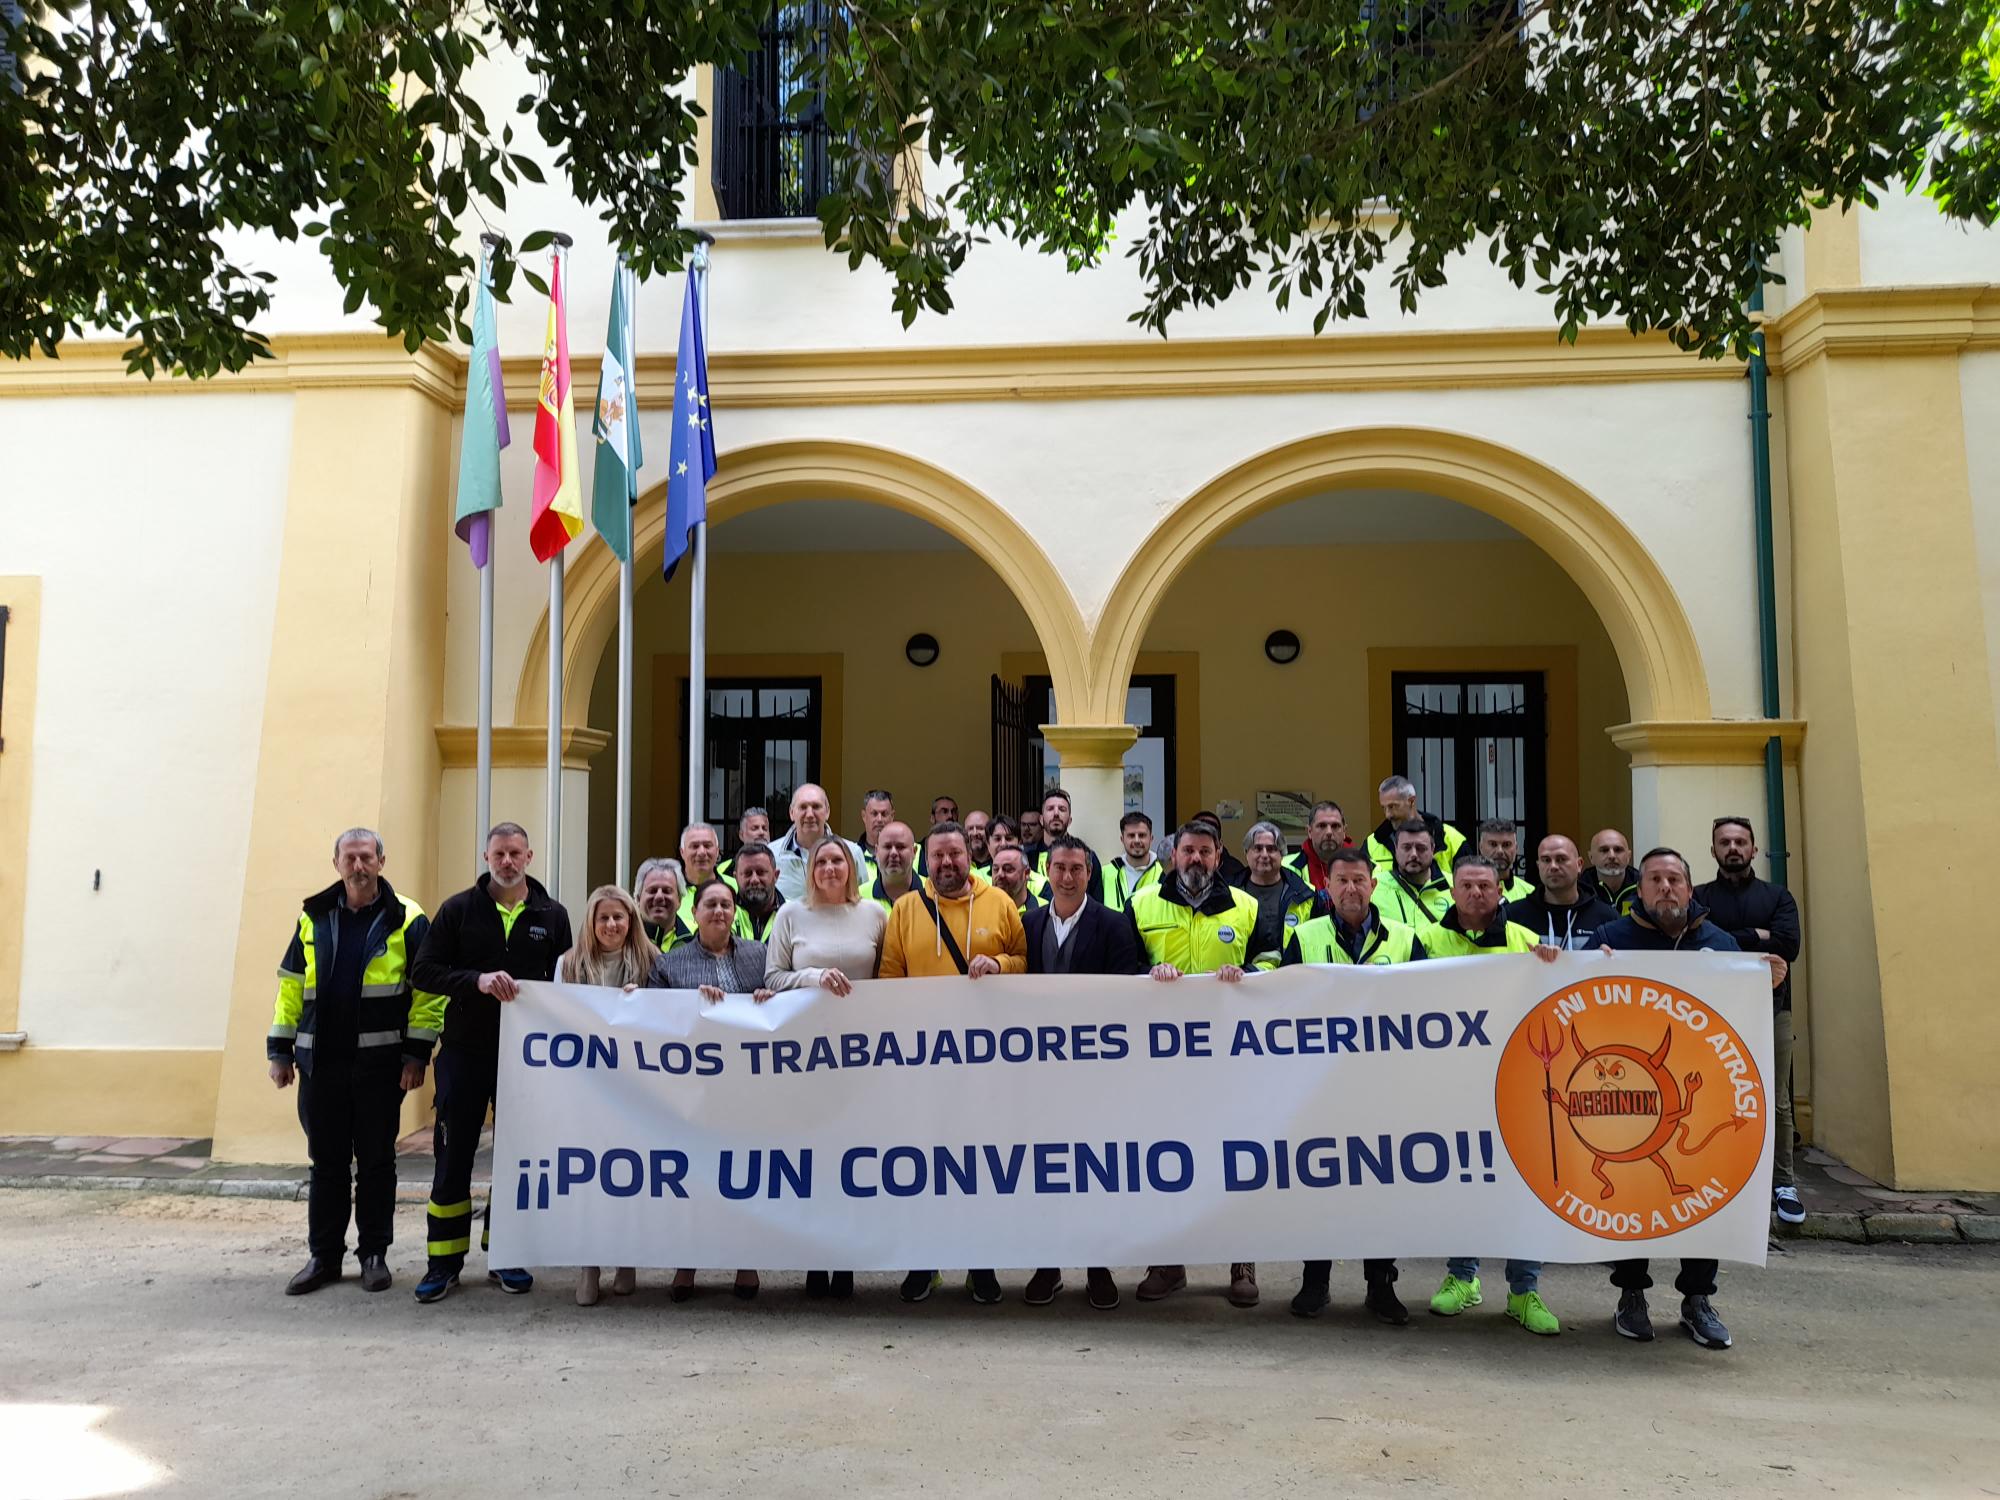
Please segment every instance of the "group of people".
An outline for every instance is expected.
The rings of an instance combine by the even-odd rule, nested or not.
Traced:
[[[278,1087],[295,1082],[310,1157],[309,1258],[286,1289],[302,1295],[340,1278],[351,1210],[364,1289],[388,1289],[399,1105],[436,1058],[435,1163],[419,1302],[442,1300],[458,1282],[471,1245],[473,1160],[496,1088],[500,1007],[531,980],[696,992],[704,1003],[812,986],[840,997],[860,980],[1017,974],[1210,975],[1227,985],[1291,964],[1397,964],[1433,958],[1532,954],[1548,962],[1564,950],[1747,950],[1767,956],[1774,990],[1774,1212],[1788,1223],[1803,1219],[1792,1173],[1789,964],[1800,951],[1799,915],[1790,894],[1754,875],[1755,833],[1748,817],[1717,817],[1711,833],[1716,878],[1698,887],[1682,854],[1657,847],[1633,862],[1629,841],[1609,828],[1590,840],[1588,864],[1571,837],[1551,833],[1535,850],[1536,884],[1517,876],[1517,825],[1484,821],[1471,837],[1417,806],[1416,787],[1395,775],[1377,789],[1383,819],[1357,843],[1337,802],[1316,803],[1298,852],[1273,822],[1254,823],[1235,857],[1214,814],[1202,811],[1161,841],[1144,811],[1123,816],[1119,852],[1107,862],[1071,833],[1071,798],[1058,786],[1019,819],[934,800],[922,842],[882,790],[863,798],[859,841],[832,832],[827,793],[808,783],[792,794],[787,832],[774,839],[766,809],[745,811],[729,861],[714,826],[691,823],[675,856],[645,859],[630,892],[610,884],[589,893],[580,927],[529,871],[533,852],[519,824],[498,823],[485,842],[486,873],[429,917],[384,878],[385,848],[374,830],[350,829],[334,840],[335,883],[305,901],[285,956],[267,1055]],[[1732,1338],[1714,1308],[1716,1261],[1684,1259],[1679,1269],[1680,1327],[1703,1348],[1727,1349]],[[1532,1334],[1559,1334],[1560,1322],[1539,1294],[1540,1262],[1508,1260],[1506,1315]],[[1612,1265],[1618,1334],[1651,1341],[1648,1261],[1628,1258]],[[1483,1302],[1476,1258],[1452,1258],[1428,1310],[1455,1317]],[[1364,1260],[1365,1306],[1385,1324],[1407,1323],[1393,1259]],[[1329,1306],[1331,1260],[1307,1261],[1290,1310],[1310,1318]],[[1135,1295],[1159,1301],[1187,1287],[1185,1266],[1150,1265]],[[1109,1267],[1089,1267],[1084,1291],[1092,1308],[1116,1308],[1121,1293]],[[1260,1301],[1256,1264],[1232,1264],[1226,1296],[1239,1307]],[[1032,1273],[1023,1299],[1044,1306],[1065,1289],[1060,1267]],[[851,1296],[851,1271],[810,1271],[807,1296]],[[906,1274],[900,1296],[919,1303],[942,1283],[933,1267]],[[973,1268],[966,1284],[975,1303],[1003,1298],[994,1269]],[[490,1268],[488,1279],[512,1294],[533,1288],[525,1268]],[[600,1300],[601,1267],[578,1273],[577,1302]],[[735,1295],[757,1295],[757,1271],[737,1270]],[[614,1294],[635,1290],[633,1267],[614,1269]],[[670,1296],[691,1294],[695,1270],[679,1269]]]

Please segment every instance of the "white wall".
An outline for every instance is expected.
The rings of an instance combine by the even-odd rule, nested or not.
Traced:
[[[1945,218],[1930,199],[1893,189],[1883,193],[1877,209],[1860,213],[1860,256],[1862,281],[1869,285],[1980,283],[2000,280],[2000,230],[1969,227]]]
[[[9,469],[0,500],[0,573],[41,575],[43,583],[20,1022],[34,1045],[209,1048],[222,1045],[236,948],[285,508],[291,415],[290,396],[190,395],[164,399],[89,398],[0,401],[0,445]],[[275,971],[285,933],[245,935],[268,948]],[[340,649],[331,621],[326,649]]]

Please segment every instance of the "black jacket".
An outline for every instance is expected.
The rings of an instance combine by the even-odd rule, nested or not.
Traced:
[[[1594,894],[1579,888],[1576,900],[1569,906],[1549,905],[1543,890],[1538,887],[1528,896],[1505,905],[1504,912],[1506,919],[1533,930],[1552,946],[1580,951],[1594,949],[1596,931],[1616,920],[1620,914],[1614,907]]]
[[[474,887],[446,899],[434,916],[412,972],[414,987],[448,996],[442,1046],[485,1057],[498,1054],[499,1002],[477,990],[480,974],[498,969],[523,982],[553,980],[559,958],[573,945],[567,910],[530,876],[524,908],[507,934],[490,890],[490,875],[481,875]]]
[[[1070,973],[1101,975],[1136,975],[1148,971],[1132,922],[1121,912],[1114,912],[1099,902],[1085,899],[1070,937]],[[1026,936],[1027,973],[1044,974],[1043,947],[1047,931],[1054,918],[1053,907],[1043,904],[1021,914]]]
[[[1639,879],[1638,869],[1628,866],[1620,877],[1614,882],[1605,881],[1595,866],[1588,866],[1581,873],[1578,884],[1579,892],[1603,901],[1612,906],[1622,915],[1629,915],[1637,899]]]
[[[1710,921],[1730,933],[1742,951],[1778,954],[1790,964],[1797,961],[1801,947],[1801,924],[1795,900],[1787,889],[1754,877],[1737,886],[1719,876],[1694,890],[1695,899],[1705,907]],[[1774,1009],[1780,1013],[1791,1010],[1790,973],[1774,991]],[[1768,940],[1757,937],[1759,927],[1771,933]]]

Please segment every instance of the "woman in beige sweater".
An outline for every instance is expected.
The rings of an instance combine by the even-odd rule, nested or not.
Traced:
[[[767,932],[765,986],[772,991],[819,987],[838,997],[850,994],[854,981],[874,978],[880,955],[887,916],[879,905],[860,898],[859,874],[847,844],[835,836],[825,835],[810,850],[805,900],[782,905]],[[806,1286],[807,1297],[850,1297],[853,1289],[853,1272],[809,1271]]]
[[[873,978],[880,958],[886,915],[877,903],[860,899],[858,872],[845,842],[829,834],[815,844],[809,856],[807,889],[804,902],[789,902],[780,908],[767,933],[765,987],[772,991],[819,987],[837,996],[849,994],[853,981]]]

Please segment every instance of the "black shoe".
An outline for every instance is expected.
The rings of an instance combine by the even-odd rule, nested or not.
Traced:
[[[1303,1281],[1298,1291],[1290,1301],[1290,1309],[1293,1315],[1305,1318],[1317,1317],[1330,1303],[1329,1284],[1324,1281]]]
[[[917,1303],[927,1299],[939,1282],[938,1272],[932,1270],[913,1270],[906,1275],[901,1285],[899,1294],[902,1300],[909,1303]]]
[[[1103,1267],[1087,1268],[1087,1283],[1086,1294],[1089,1305],[1095,1310],[1112,1310],[1120,1305],[1120,1292],[1109,1268]]]
[[[831,1274],[830,1295],[836,1299],[851,1299],[854,1291],[854,1273],[850,1271],[836,1271]]]
[[[377,1254],[361,1257],[360,1264],[362,1290],[371,1293],[377,1293],[388,1290],[392,1284],[392,1277],[383,1255]]]
[[[1614,1329],[1620,1336],[1637,1341],[1650,1342],[1655,1338],[1645,1292],[1634,1289],[1622,1292],[1614,1319]]]
[[[286,1287],[286,1295],[304,1295],[317,1290],[326,1285],[341,1279],[342,1269],[340,1259],[328,1260],[315,1255],[310,1257],[303,1267],[291,1278]]]
[[[1024,1301],[1031,1306],[1044,1306],[1050,1304],[1064,1288],[1061,1272],[1056,1268],[1040,1268],[1031,1277],[1024,1291]]]
[[[821,1271],[812,1271],[807,1274],[805,1286],[805,1293],[808,1298],[816,1300],[825,1298],[829,1294],[830,1286],[828,1273]]]
[[[1373,1281],[1368,1284],[1364,1306],[1378,1321],[1391,1326],[1406,1326],[1409,1322],[1409,1312],[1394,1291],[1393,1284],[1387,1281]]]
[[[1681,1328],[1702,1348],[1713,1350],[1726,1350],[1732,1346],[1731,1335],[1714,1310],[1707,1296],[1685,1296],[1682,1301],[1679,1320]]]
[[[989,1269],[968,1271],[967,1286],[972,1299],[976,1304],[987,1305],[997,1304],[1003,1300],[1002,1288],[994,1271]]]

